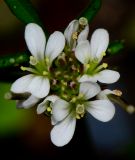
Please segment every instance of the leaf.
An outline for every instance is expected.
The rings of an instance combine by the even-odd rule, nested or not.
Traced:
[[[86,7],[83,12],[82,12],[78,18],[83,17],[87,18],[89,23],[91,22],[99,10],[101,6],[101,0],[92,0],[88,6],[87,5],[87,9]]]
[[[31,23],[35,23],[39,25],[43,28],[44,28],[44,27],[41,20],[40,19],[30,0],[4,0],[6,4],[7,4],[11,11],[19,20],[25,24]],[[46,34],[47,36],[48,34],[45,30]]]
[[[110,43],[108,48],[107,51],[108,55],[115,55],[121,53],[120,51],[123,50],[124,46],[124,41],[122,40],[118,40]]]

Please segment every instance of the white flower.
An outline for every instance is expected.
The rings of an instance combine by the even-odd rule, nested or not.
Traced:
[[[30,58],[30,61],[31,67],[21,67],[22,70],[31,72],[31,74],[29,74],[18,79],[12,84],[11,91],[16,94],[21,93],[29,93],[32,95],[26,100],[21,103],[24,108],[26,108],[31,107],[31,106],[42,98],[46,97],[48,95],[50,88],[50,84],[49,79],[51,75],[50,74],[50,70],[49,70],[53,60],[61,53],[64,48],[65,44],[65,40],[64,35],[60,32],[56,31],[52,34],[50,36],[46,45],[46,38],[43,31],[41,27],[36,24],[32,23],[31,23],[26,26],[25,33],[25,38],[28,48],[32,55]]]
[[[49,110],[51,113],[52,108],[52,104],[57,100],[60,98],[59,97],[55,95],[49,95],[51,96],[47,96],[42,103],[40,103],[37,107],[37,114],[41,114],[47,110],[48,108],[48,112]]]
[[[118,72],[112,70],[106,69],[104,68],[107,68],[107,64],[105,63],[104,63],[100,65],[99,64],[101,61],[104,55],[109,43],[109,36],[108,32],[104,29],[97,29],[93,34],[90,42],[90,44],[88,40],[83,41],[77,45],[76,49],[75,50],[75,55],[78,60],[84,65],[84,74],[79,80],[79,82],[85,82],[87,81],[96,82],[98,81],[102,83],[107,83],[107,84],[116,82],[119,79],[120,75]]]
[[[100,87],[95,83],[85,82],[80,84],[79,93],[79,95],[75,97],[74,96],[70,102],[60,99],[56,100],[57,101],[53,104],[52,111],[52,119],[55,120],[56,123],[51,132],[51,139],[53,143],[57,146],[63,146],[67,144],[72,138],[75,130],[76,123],[76,119],[79,119],[84,116],[85,112],[87,111],[94,117],[99,120],[103,122],[107,122],[107,121],[111,120],[114,115],[115,111],[115,109],[111,102],[110,101],[106,99],[100,100],[90,101],[89,99],[97,95],[100,91]]]
[[[87,39],[89,31],[89,27],[88,24],[86,24],[83,30],[79,33],[78,34],[79,26],[79,20],[74,20],[70,22],[68,26],[65,30],[64,33],[68,47],[72,50],[74,50],[76,45],[76,40],[78,44],[80,42]]]

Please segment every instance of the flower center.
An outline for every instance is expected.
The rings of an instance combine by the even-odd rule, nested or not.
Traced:
[[[83,117],[85,113],[85,109],[84,104],[78,104],[76,107],[76,118],[79,119]]]

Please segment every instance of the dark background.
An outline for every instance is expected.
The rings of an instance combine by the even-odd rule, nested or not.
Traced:
[[[11,83],[1,81],[0,84],[0,146],[0,157],[8,158],[29,159],[55,159],[59,158],[63,159],[70,158],[68,159],[77,158],[90,159],[101,159],[105,160],[118,159],[122,159],[135,160],[135,115],[130,115],[118,106],[116,106],[116,114],[112,121],[105,123],[99,122],[89,115],[85,119],[78,121],[74,137],[69,144],[61,148],[59,148],[53,145],[50,140],[50,133],[51,127],[49,119],[43,115],[36,115],[35,108],[28,110],[16,110],[14,102],[4,100],[3,96],[10,88]],[[117,67],[121,75],[119,82],[108,86],[111,89],[119,88],[123,93],[123,97],[131,104],[135,105],[135,75],[134,71],[135,65],[135,0],[126,1],[128,0],[103,0],[101,9],[90,25],[90,36],[96,28],[103,28],[107,29],[110,35],[110,41],[125,39],[125,48],[122,53],[116,56],[113,56],[109,62]],[[87,0],[57,0],[53,1],[47,0],[32,0],[33,3],[45,25],[47,30],[51,33],[56,30],[63,31],[71,20],[75,19],[87,5],[89,1]],[[0,55],[10,54],[26,50],[26,45],[24,39],[24,25],[14,17],[4,2],[5,1],[0,0]],[[6,70],[5,75],[0,75],[1,78],[9,74]]]

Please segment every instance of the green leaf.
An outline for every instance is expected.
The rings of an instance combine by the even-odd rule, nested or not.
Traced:
[[[110,43],[108,48],[107,51],[108,55],[115,55],[121,53],[120,51],[123,50],[124,46],[124,42],[122,39],[121,41],[119,40],[115,41]]]
[[[83,12],[82,12],[78,18],[83,17],[87,18],[89,23],[91,22],[99,10],[101,6],[101,0],[93,0],[89,2],[91,3],[86,7],[88,8],[85,8]]]
[[[21,53],[12,54],[4,56],[1,56],[0,59],[0,69],[4,69],[5,68],[17,66],[28,62],[29,60],[29,55],[28,54],[24,52],[19,52]]]
[[[16,107],[15,101],[6,100],[4,97],[5,94],[10,90],[11,84],[11,83],[0,82],[0,137],[4,136],[9,136],[11,134],[15,134],[19,132],[25,131],[33,122],[32,122],[33,120],[32,115],[30,111],[16,109],[15,105]]]
[[[41,20],[40,19],[30,0],[4,0],[6,4],[7,4],[11,11],[19,20],[25,24],[31,23],[35,23],[39,25],[43,28],[44,28],[44,27]],[[47,35],[48,35],[47,31],[46,34]]]

